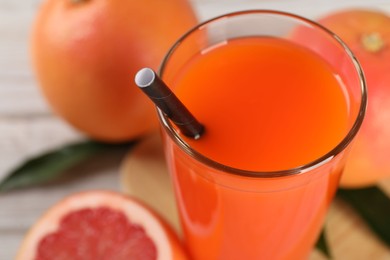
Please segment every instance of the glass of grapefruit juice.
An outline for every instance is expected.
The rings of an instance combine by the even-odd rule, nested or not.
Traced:
[[[351,52],[336,36],[316,23],[296,15],[274,11],[254,10],[228,14],[204,22],[180,38],[167,55],[159,71],[161,77],[193,114],[205,127],[205,131],[199,140],[194,140],[181,134],[163,112],[159,111],[166,158],[174,185],[185,242],[193,259],[205,260],[210,259],[307,259],[319,234],[328,208],[335,193],[351,142],[357,133],[364,117],[366,102],[365,82],[361,68]]]

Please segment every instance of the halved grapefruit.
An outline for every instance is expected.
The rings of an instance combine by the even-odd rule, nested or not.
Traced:
[[[188,259],[176,235],[162,219],[140,202],[131,197],[118,193],[107,191],[87,191],[69,196],[55,205],[44,214],[31,229],[22,243],[16,258],[18,260],[41,259],[70,259],[74,260],[83,259],[114,259],[157,260]]]

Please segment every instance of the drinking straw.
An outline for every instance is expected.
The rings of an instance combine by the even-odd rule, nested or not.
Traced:
[[[199,122],[170,89],[152,69],[148,68],[143,68],[136,73],[135,80],[136,85],[154,102],[154,103],[181,131],[185,135],[198,140],[204,131],[204,127]]]

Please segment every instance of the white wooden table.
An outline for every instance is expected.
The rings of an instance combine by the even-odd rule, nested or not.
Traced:
[[[10,170],[27,158],[52,148],[81,139],[82,135],[51,113],[40,93],[29,63],[28,37],[32,21],[41,0],[0,0],[0,180],[4,177]],[[0,194],[0,260],[14,259],[18,246],[26,231],[47,208],[66,195],[77,191],[101,188],[115,190],[119,190],[118,170],[123,154],[114,154],[97,161],[86,163],[70,171],[69,175],[82,175],[82,177],[71,178],[65,182],[47,186]],[[249,9],[274,9],[292,12],[311,18],[315,18],[330,11],[347,7],[375,7],[390,11],[390,0],[384,0],[268,0],[192,0],[194,7],[202,20],[228,12]],[[329,235],[336,259],[390,259],[390,251],[374,237],[362,223],[360,219],[352,214],[349,208],[335,202],[329,215]],[[311,259],[322,259],[319,254],[314,253]]]

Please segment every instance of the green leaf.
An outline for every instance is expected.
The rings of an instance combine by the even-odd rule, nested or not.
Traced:
[[[316,245],[314,246],[328,258],[328,259],[332,259],[331,251],[328,244],[326,237],[326,235],[325,228],[323,228],[318,239]]]
[[[61,175],[66,170],[91,157],[103,152],[115,149],[128,147],[135,142],[116,144],[109,144],[88,140],[83,142],[67,145],[60,148],[37,156],[26,161],[11,172],[9,174],[0,184],[0,192],[8,191],[14,189],[22,188],[35,185],[42,184],[55,179]]]
[[[372,230],[385,243],[390,247],[390,198],[382,191],[380,187],[376,186],[364,188],[358,189],[339,189],[337,193],[337,197],[343,200],[353,207],[356,212],[361,216]]]

